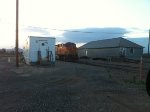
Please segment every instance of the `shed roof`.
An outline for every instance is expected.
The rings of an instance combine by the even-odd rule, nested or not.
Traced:
[[[90,49],[95,48],[108,48],[123,47],[130,47],[139,48],[143,48],[143,46],[137,44],[121,37],[117,37],[119,38],[106,39],[104,40],[92,41],[88,43],[83,45],[84,46],[79,47],[79,49],[92,48]]]

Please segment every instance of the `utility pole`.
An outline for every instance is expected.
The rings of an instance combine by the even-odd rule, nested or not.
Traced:
[[[16,54],[16,67],[19,67],[19,58],[18,45],[18,40],[19,42],[18,35],[18,24],[19,18],[18,20],[19,12],[19,0],[16,0],[16,48],[15,46]]]
[[[149,30],[149,34],[148,45],[148,55],[150,55],[149,53],[150,41],[150,28]]]

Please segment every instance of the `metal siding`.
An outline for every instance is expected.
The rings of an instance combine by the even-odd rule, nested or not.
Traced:
[[[49,50],[52,51],[53,57],[53,62],[55,62],[55,38],[52,38],[48,40],[49,46]]]
[[[36,39],[37,38],[30,38],[32,37],[29,38],[30,42],[30,48],[29,46],[30,52],[29,56],[30,62],[37,62],[37,57],[38,45],[35,43]]]
[[[143,49],[139,48],[134,48],[134,50],[133,54],[131,53],[130,52],[130,48],[127,48],[127,53],[126,58],[138,60],[136,59],[140,59],[143,54]]]
[[[37,37],[29,36],[28,40],[27,38],[28,43],[28,52],[24,51],[27,50],[27,48],[23,51],[27,54],[25,55],[24,55],[26,59],[26,63],[28,64],[32,62],[37,62],[37,52],[39,49],[39,44],[35,42],[40,40],[44,40],[48,41],[48,46],[50,51],[52,51],[53,57],[53,62],[55,62],[55,38],[47,37]]]
[[[115,57],[119,57],[120,55],[120,48],[106,48],[104,49],[87,49],[87,56],[93,58],[102,58]],[[80,57],[85,56],[85,53],[84,53],[86,49],[82,49],[78,50],[78,56]]]
[[[78,49],[78,56],[80,57],[85,56],[84,51],[86,50],[84,49]]]

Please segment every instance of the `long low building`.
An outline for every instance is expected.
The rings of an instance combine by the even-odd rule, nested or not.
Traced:
[[[143,53],[143,49],[144,47],[128,40],[124,38],[120,37],[119,38],[115,38],[102,40],[94,41],[88,43],[78,48],[78,54],[79,58],[83,57],[87,56],[85,57],[94,58],[119,58],[121,57],[131,59],[140,59]]]

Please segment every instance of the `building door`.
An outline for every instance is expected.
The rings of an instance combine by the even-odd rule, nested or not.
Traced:
[[[48,42],[46,40],[42,40],[38,42],[39,44],[39,51],[41,56],[41,60],[47,60],[47,56],[48,48]]]
[[[126,55],[126,48],[120,48],[121,56],[121,57],[125,57]]]

